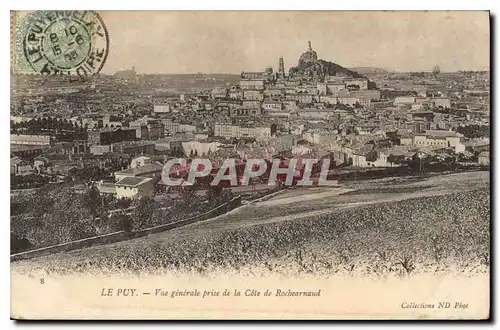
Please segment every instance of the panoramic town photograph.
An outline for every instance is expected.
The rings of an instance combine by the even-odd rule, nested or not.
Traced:
[[[468,278],[490,278],[490,34],[489,12],[144,12],[36,11],[11,13],[10,158],[10,272],[39,285],[50,285],[50,276],[192,276],[215,279],[219,273],[264,280],[268,275],[286,278],[357,278],[377,281],[410,279],[418,275],[436,277],[454,274]],[[438,300],[398,302],[398,309],[432,309],[438,307]],[[315,291],[273,290],[273,296],[309,296],[328,294],[318,285]]]

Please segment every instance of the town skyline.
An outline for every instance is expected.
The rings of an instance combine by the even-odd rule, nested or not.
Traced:
[[[474,13],[452,12],[375,12],[339,12],[334,14],[336,19],[331,20],[331,12],[191,12],[144,12],[136,13],[104,11],[102,15],[111,38],[109,58],[101,73],[108,74],[135,67],[139,74],[190,74],[199,73],[222,74],[238,74],[244,71],[258,71],[270,66],[276,69],[279,57],[284,57],[286,70],[296,65],[296,60],[307,47],[307,42],[312,40],[312,45],[320,58],[349,68],[358,67],[372,67],[392,70],[397,72],[430,71],[437,64],[444,73],[465,70],[489,70],[489,20],[475,18],[482,15],[489,15],[487,11]],[[131,27],[135,32],[131,35]],[[439,34],[434,33],[439,28]]]

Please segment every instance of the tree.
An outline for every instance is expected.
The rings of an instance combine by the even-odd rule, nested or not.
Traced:
[[[388,162],[392,165],[390,166],[394,165],[392,164],[395,163],[396,160],[394,155],[392,154],[390,154],[387,158],[387,162]]]
[[[25,237],[31,241],[36,247],[40,247],[49,245],[62,243],[95,235],[95,229],[92,222],[92,215],[85,201],[85,196],[75,192],[72,186],[64,185],[47,185],[38,190],[34,195],[28,210],[32,214],[25,216],[23,222],[27,227]]]
[[[124,232],[129,233],[132,231],[133,227],[133,221],[131,217],[123,213],[122,213],[118,215],[118,222],[120,226]]]
[[[206,192],[206,196],[205,197],[210,201],[217,197],[221,196],[221,195],[223,191],[222,187],[218,186],[212,186],[210,185],[207,190]]]
[[[10,241],[11,250],[10,252],[11,254],[18,253],[20,252],[29,250],[33,248],[33,244],[25,237],[21,237],[11,232],[11,236]]]
[[[133,227],[137,229],[140,228],[145,228],[153,226],[157,224],[157,219],[153,217],[153,213],[159,208],[153,198],[149,197],[143,197],[134,201],[132,205],[136,208],[131,212],[131,216],[133,221]]]
[[[87,204],[93,216],[95,217],[98,213],[99,207],[100,209],[102,205],[102,203],[99,191],[95,185],[92,185],[90,189],[88,190],[86,198]]]
[[[116,208],[127,208],[131,206],[132,200],[128,198],[121,198],[116,200],[115,205]]]
[[[435,75],[439,75],[441,71],[440,67],[437,65],[435,66],[434,66],[433,70],[433,74]]]

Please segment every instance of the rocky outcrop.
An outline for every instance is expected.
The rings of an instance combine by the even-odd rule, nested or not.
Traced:
[[[317,53],[312,49],[310,41],[309,43],[309,47],[307,51],[301,55],[297,66],[290,69],[289,73],[291,77],[298,77],[298,76],[311,78],[317,80],[322,80],[329,76],[345,76],[355,78],[361,78],[362,76],[356,72],[343,67],[335,63],[319,59]]]
[[[362,76],[358,73],[345,68],[335,63],[323,60],[315,60],[313,61],[299,61],[298,66],[291,68],[289,72],[291,77],[297,76],[301,76],[319,79],[321,80],[328,76],[346,76],[354,78],[361,78]]]

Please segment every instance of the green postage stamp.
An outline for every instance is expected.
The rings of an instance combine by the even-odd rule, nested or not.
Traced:
[[[23,12],[11,11],[11,71],[15,73],[22,73],[26,74],[35,73],[46,75],[66,75],[91,76],[101,70],[107,58],[109,46],[109,38],[107,29],[101,17],[95,11],[43,11]]]

